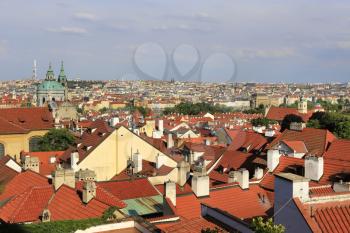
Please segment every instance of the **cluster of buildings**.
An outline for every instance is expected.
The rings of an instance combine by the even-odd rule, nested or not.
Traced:
[[[111,207],[115,208],[112,223],[90,228],[90,232],[124,231],[129,232],[199,232],[203,229],[216,227],[227,232],[252,232],[250,225],[255,217],[273,218],[275,224],[282,224],[288,232],[340,232],[348,232],[350,225],[350,140],[339,139],[326,129],[305,128],[305,123],[292,122],[290,128],[281,132],[279,122],[288,114],[300,115],[306,123],[312,113],[323,109],[308,109],[306,98],[300,101],[297,108],[283,108],[271,106],[265,114],[223,113],[204,113],[194,116],[175,114],[160,116],[152,111],[146,116],[137,111],[131,112],[127,110],[100,112],[96,109],[89,109],[85,114],[77,112],[76,105],[78,98],[71,93],[62,63],[61,71],[57,80],[50,66],[45,80],[36,86],[36,107],[6,107],[0,109],[0,224],[30,224],[68,220],[79,220],[91,218],[99,218]],[[132,98],[139,103],[149,101],[147,95],[152,97],[151,88],[164,94],[164,99],[178,101],[170,87],[182,85],[179,83],[161,83],[170,89],[161,89],[160,85],[145,82],[123,83],[134,87],[142,83],[144,90],[123,93],[123,85],[114,90],[119,82],[106,82],[100,87],[95,83],[89,100],[82,100],[82,106],[88,107],[92,98],[99,96],[101,105],[105,100],[110,104],[125,104],[125,98]],[[64,151],[40,151],[39,141],[52,128],[67,128],[74,136],[75,142]],[[249,93],[250,84],[219,89],[219,84],[212,85],[218,87],[209,95],[214,102],[217,89],[227,98],[226,92]],[[251,125],[250,120],[265,117],[277,122],[268,126]],[[177,92],[181,99],[185,97],[187,86]],[[263,89],[264,84],[251,87]],[[201,91],[200,85],[191,91]],[[325,85],[318,85],[328,91]]]

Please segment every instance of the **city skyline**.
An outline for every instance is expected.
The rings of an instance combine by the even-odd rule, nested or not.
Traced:
[[[136,52],[143,46],[152,49],[143,53],[143,62],[153,74],[163,72],[160,64],[164,64],[164,56],[171,57],[179,46],[186,45],[199,51],[201,64],[207,60],[211,60],[205,70],[207,75],[203,81],[225,81],[233,69],[226,56],[234,60],[235,82],[309,82],[314,83],[347,82],[350,72],[348,64],[350,60],[350,34],[349,29],[350,19],[347,14],[350,7],[350,3],[338,1],[331,4],[324,1],[294,1],[280,3],[276,1],[268,1],[263,3],[236,1],[195,1],[190,3],[178,1],[165,2],[157,1],[139,1],[135,3],[106,1],[102,3],[94,1],[57,1],[53,3],[42,1],[32,1],[24,7],[17,7],[24,2],[7,0],[0,3],[0,7],[3,11],[0,17],[1,32],[0,37],[0,66],[2,73],[0,80],[23,79],[32,77],[33,60],[37,60],[38,78],[43,79],[50,60],[55,72],[58,73],[60,61],[64,59],[67,72],[70,79],[80,78],[84,80],[142,79],[133,66]],[[197,61],[193,52],[180,51],[176,59],[179,67],[190,67]],[[154,50],[151,45],[161,46],[161,50]],[[146,58],[152,56],[151,62],[147,63]],[[200,75],[199,67],[194,75]],[[189,81],[195,81],[197,77],[191,77]],[[155,78],[163,81],[163,76]]]

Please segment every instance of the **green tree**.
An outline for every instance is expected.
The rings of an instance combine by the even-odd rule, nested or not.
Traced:
[[[336,135],[341,138],[350,139],[350,121],[342,121],[344,122],[340,122],[336,123],[335,132]]]
[[[106,107],[102,107],[104,108],[99,109],[99,112],[102,114],[107,112],[108,110],[108,108]]]
[[[285,131],[283,130],[288,129],[290,128],[290,124],[293,122],[303,122],[302,118],[300,116],[293,114],[289,114],[287,115],[286,115],[282,121],[281,126],[281,131]]]
[[[254,218],[252,222],[251,227],[255,233],[284,233],[285,231],[285,227],[282,225],[281,224],[277,225],[274,224],[272,218],[270,218],[266,221],[261,217],[257,217],[259,218]]]
[[[66,150],[69,146],[74,144],[75,140],[74,136],[66,129],[52,129],[42,137],[39,143],[39,150],[42,151],[59,151]]]
[[[257,119],[252,119],[251,122],[253,126],[263,126],[267,127],[268,125],[276,123],[275,122],[275,121],[267,119],[268,118],[255,118]]]

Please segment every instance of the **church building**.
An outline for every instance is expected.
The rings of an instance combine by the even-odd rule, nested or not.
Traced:
[[[48,71],[47,71],[45,80],[40,84],[38,85],[37,90],[36,96],[37,98],[37,106],[43,106],[49,104],[49,102],[54,101],[54,102],[59,101],[63,102],[67,100],[68,91],[67,82],[67,78],[65,74],[64,69],[63,63],[62,61],[60,71],[57,81],[54,75],[54,73],[50,63],[49,67]]]

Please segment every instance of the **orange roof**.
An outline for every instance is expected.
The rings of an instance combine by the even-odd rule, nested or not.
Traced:
[[[298,109],[294,108],[279,107],[271,106],[267,113],[266,118],[273,120],[280,121],[281,121],[286,117],[284,116],[289,115],[291,114],[300,116],[303,120],[305,122],[309,121],[308,120],[311,116],[313,112],[314,111],[310,111],[306,114],[303,114],[298,111]]]
[[[282,140],[281,142],[285,143],[289,148],[298,153],[306,153],[308,152],[305,145],[303,141],[296,141]]]
[[[330,146],[326,153],[324,154],[324,158],[331,159],[341,160],[348,161],[350,162],[350,140],[343,139],[339,139],[333,141]]]
[[[56,161],[52,163],[50,162],[50,158],[53,157],[55,157],[57,161],[65,152],[66,151],[47,151],[43,152],[28,152],[23,154],[30,156],[31,157],[36,157],[38,158],[40,162],[39,169],[39,173],[42,175],[47,176],[52,174],[52,173],[56,168]]]

